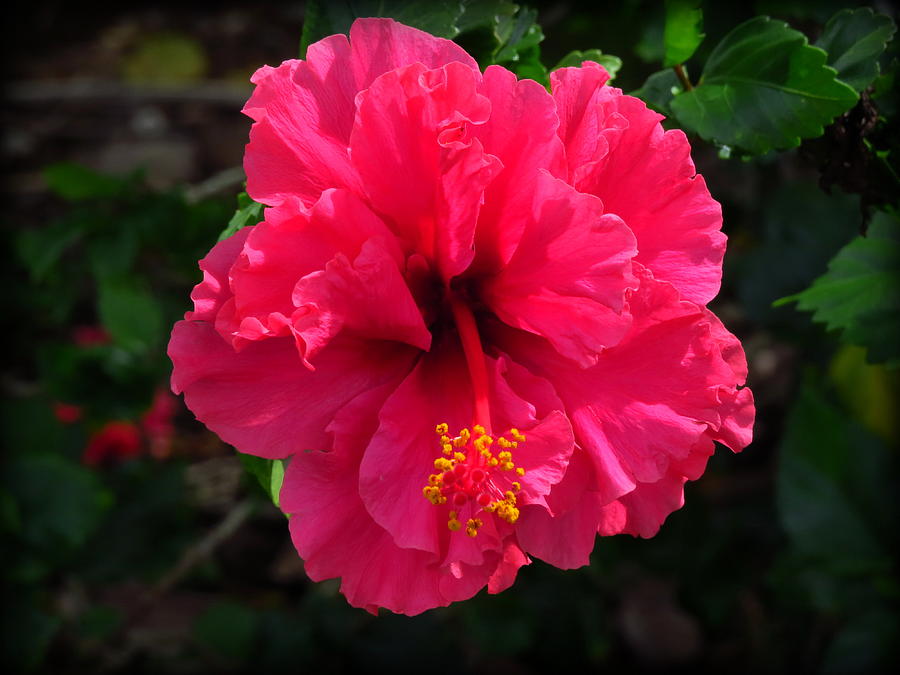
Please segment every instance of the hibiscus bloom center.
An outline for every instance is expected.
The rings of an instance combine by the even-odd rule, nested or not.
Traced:
[[[433,505],[447,509],[447,527],[452,532],[461,531],[464,521],[466,535],[476,537],[484,522],[483,518],[491,514],[512,525],[518,520],[517,495],[523,487],[515,478],[525,475],[525,468],[515,466],[513,451],[527,439],[517,428],[511,428],[505,436],[494,437],[491,433],[488,372],[476,320],[467,298],[471,294],[448,290],[446,294],[465,357],[474,401],[474,423],[471,430],[463,427],[455,437],[449,436],[449,426],[445,421],[436,425],[435,430],[439,437],[442,455],[434,461],[434,470],[421,492]]]
[[[446,423],[436,425],[443,456],[436,459],[434,465],[436,472],[429,476],[428,483],[423,489],[423,494],[433,505],[449,507],[447,527],[454,532],[462,529],[461,514],[467,515],[466,534],[474,538],[483,524],[481,515],[492,514],[512,525],[519,517],[516,495],[521,489],[521,484],[512,478],[524,476],[525,470],[521,467],[515,467],[511,451],[525,441],[525,436],[514,428],[507,433],[512,440],[500,435],[495,444],[501,449],[495,455],[491,448],[495,445],[494,437],[488,434],[484,426],[475,424],[472,431],[464,427],[454,439],[448,435],[449,427]]]

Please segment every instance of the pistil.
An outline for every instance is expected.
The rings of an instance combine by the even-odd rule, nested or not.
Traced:
[[[449,300],[452,313],[455,320],[466,360],[472,386],[474,399],[474,421],[485,426],[487,434],[491,433],[490,423],[491,417],[490,412],[488,378],[484,354],[475,318],[468,304],[457,294],[451,291],[449,295]]]

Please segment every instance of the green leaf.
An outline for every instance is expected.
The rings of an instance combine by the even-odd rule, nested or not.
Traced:
[[[867,347],[870,362],[887,362],[888,366],[900,365],[900,219],[880,211],[873,219],[866,237],[858,236],[838,252],[829,265],[827,273],[815,280],[808,289],[777,301],[776,306],[795,301],[799,309],[813,312],[813,320],[826,324],[828,330],[842,330],[842,341]]]
[[[782,22],[765,17],[756,17],[736,27],[714,49],[707,62],[698,86],[675,97],[671,106],[678,121],[707,140],[760,154],[770,150],[797,147],[802,139],[821,136],[825,126],[856,103],[858,95],[850,86],[836,79],[836,71],[827,66],[825,51],[809,45],[805,36]]]
[[[537,11],[529,8],[520,8],[515,15],[499,15],[496,30],[501,46],[495,57],[495,63],[517,62],[521,57],[521,52],[538,45],[545,38],[540,27],[536,22]]]
[[[280,492],[284,477],[284,460],[271,460],[241,453],[237,453],[246,470],[255,476],[262,488],[276,506],[280,506]]]
[[[18,255],[28,268],[33,282],[40,282],[47,278],[48,274],[57,264],[65,253],[83,237],[84,229],[80,227],[81,223],[73,220],[65,219],[54,223],[47,227],[39,229],[28,229],[23,231],[16,240],[16,246]]]
[[[82,547],[99,524],[101,518],[111,505],[112,497],[102,486],[94,473],[58,455],[32,453],[15,457],[4,470],[4,481],[6,488],[16,501],[20,513],[24,515],[22,537],[27,543],[53,555]]]
[[[593,61],[603,66],[610,75],[610,81],[612,81],[622,66],[622,61],[619,57],[607,54],[603,54],[600,49],[592,49],[583,51],[577,50],[571,51],[556,64],[550,71],[565,67],[580,67],[584,61]]]
[[[518,6],[507,0],[463,0],[464,10],[457,22],[459,33],[453,40],[466,50],[478,63],[482,70],[495,62],[494,58],[501,45],[496,29],[501,16],[513,16],[518,10]]]
[[[362,17],[389,17],[407,25],[423,30],[439,37],[454,38],[459,32],[457,21],[463,13],[463,3],[458,0],[312,0],[306,4],[301,41],[301,57],[305,57],[306,51],[309,45],[327,36],[340,33],[349,34],[350,27],[355,19]]]
[[[254,225],[262,220],[263,205],[254,201],[248,196],[246,192],[242,192],[237,196],[238,207],[225,229],[219,235],[218,241],[222,241],[233,235],[239,230],[248,225]]]
[[[493,30],[497,24],[500,16],[513,16],[519,8],[516,4],[508,0],[463,0],[463,11],[457,21],[457,26],[461,34],[486,26]]]
[[[810,383],[804,386],[789,414],[779,451],[780,460],[777,478],[777,500],[781,522],[794,547],[804,555],[827,563],[835,568],[849,571],[868,566],[878,567],[885,554],[881,530],[892,528],[891,491],[886,464],[890,457],[883,444],[852,422],[818,393],[818,387]]]
[[[670,115],[670,104],[674,97],[683,91],[682,84],[673,70],[669,68],[650,75],[641,88],[630,93],[630,95],[640,98],[651,108],[665,115]]]
[[[896,26],[890,17],[875,13],[869,8],[844,9],[833,16],[826,25],[822,35],[815,44],[826,51],[828,55],[827,65],[837,69],[839,79],[861,92],[874,81],[880,72],[878,60],[896,31]]]
[[[490,60],[493,64],[502,65],[516,73],[519,78],[531,78],[546,86],[549,82],[546,68],[540,60],[540,43],[545,38],[540,26],[536,21],[538,11],[524,7],[519,7],[514,14],[497,14],[493,31],[497,47]]]
[[[160,344],[163,332],[164,321],[159,303],[151,294],[133,282],[122,279],[107,279],[100,282],[98,298],[98,311],[102,323],[117,345],[128,351],[136,353],[145,353]]]
[[[700,6],[700,0],[666,0],[666,14],[664,32],[664,53],[663,64],[666,68],[685,63],[693,54],[706,35],[702,32],[703,20],[703,12]]]
[[[93,199],[103,199],[118,196],[130,181],[101,174],[79,164],[63,162],[44,167],[43,176],[50,190],[66,200],[75,202]]]

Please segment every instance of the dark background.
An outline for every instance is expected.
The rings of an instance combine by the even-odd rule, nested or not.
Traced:
[[[866,364],[863,349],[844,345],[792,306],[772,309],[772,301],[808,287],[835,253],[866,226],[858,195],[822,191],[807,148],[748,162],[718,159],[716,148],[694,138],[694,159],[723,208],[729,242],[722,293],[711,306],[745,345],[758,412],[754,443],[737,457],[721,447],[701,480],[686,487],[686,503],[651,541],[620,537],[599,539],[589,568],[563,572],[537,561],[522,570],[513,589],[409,618],[383,613],[378,619],[346,605],[335,581],[311,584],[289,540],[286,522],[230,450],[165,393],[170,366],[163,353],[169,327],[188,308],[190,287],[201,278],[196,265],[230,218],[243,178],[240,167],[250,121],[240,114],[255,67],[297,57],[304,12],[303,3],[81,5],[47,1],[18,7],[9,19],[4,43],[3,165],[5,242],[1,270],[5,337],[3,436],[6,448],[0,502],[4,595],[1,658],[13,668],[58,672],[345,671],[384,668],[520,673],[567,670],[782,672],[877,672],[895,657],[897,626],[896,542],[897,372]],[[542,60],[549,67],[572,49],[599,48],[625,61],[615,85],[631,92],[660,67],[663,3],[629,1],[614,3],[535,2],[545,35]],[[849,3],[707,3],[706,40],[695,58],[698,63],[728,30],[759,12],[779,16],[814,38],[831,13]],[[78,407],[77,420],[59,409],[59,402]],[[129,432],[110,433],[108,423],[125,423]]]

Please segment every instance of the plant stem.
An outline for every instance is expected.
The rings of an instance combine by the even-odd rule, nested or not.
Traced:
[[[682,85],[686,91],[690,91],[694,88],[689,79],[684,69],[683,64],[679,64],[672,67]]]

